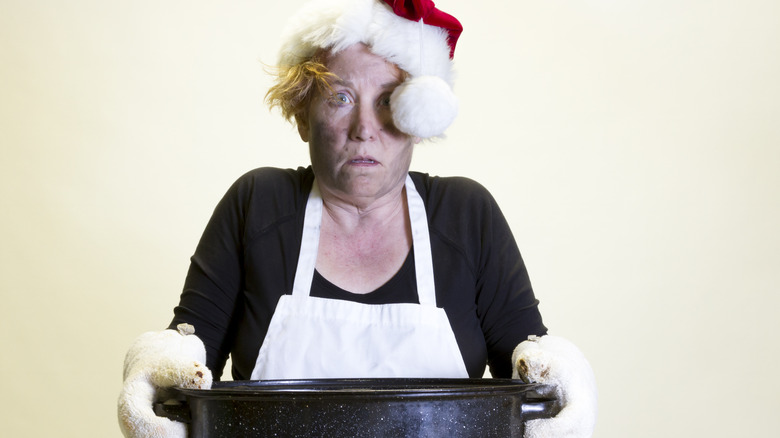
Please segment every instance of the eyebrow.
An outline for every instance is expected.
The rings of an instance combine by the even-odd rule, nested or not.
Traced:
[[[381,85],[381,89],[386,90],[395,88],[400,85],[403,81],[393,80],[395,81],[388,82]],[[334,81],[334,85],[341,86],[345,86],[350,88],[354,88],[354,84],[350,81],[346,81],[341,79],[337,79],[339,80]]]

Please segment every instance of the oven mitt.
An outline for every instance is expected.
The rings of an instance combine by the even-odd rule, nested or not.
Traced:
[[[563,409],[554,418],[528,420],[525,427],[525,438],[587,438],[592,436],[597,416],[597,390],[594,374],[586,358],[574,344],[560,337],[546,335],[541,337],[533,336],[518,345],[514,351],[512,358],[514,366],[513,378],[518,378],[528,383],[539,383],[553,385],[556,389],[556,395]]]
[[[172,437],[185,438],[187,434],[186,425],[166,418],[156,416],[152,408],[160,389],[174,387],[209,389],[212,383],[212,374],[204,364],[206,359],[205,347],[200,339],[194,335],[194,328],[188,324],[179,324],[176,330],[165,330],[158,332],[147,332],[138,337],[131,346],[126,355],[124,365],[124,384],[118,400],[118,414],[120,427],[125,437],[132,438]]]

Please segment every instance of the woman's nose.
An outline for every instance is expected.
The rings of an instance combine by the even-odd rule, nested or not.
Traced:
[[[377,109],[372,105],[361,102],[355,105],[354,109],[352,122],[350,128],[350,138],[355,141],[370,141],[374,140],[382,128],[382,121]]]

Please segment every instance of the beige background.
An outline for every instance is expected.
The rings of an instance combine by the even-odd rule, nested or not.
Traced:
[[[777,436],[780,421],[778,396],[780,245],[780,5],[777,1],[611,0],[488,1],[438,0],[438,6],[460,18],[466,29],[456,54],[461,112],[446,141],[418,146],[413,168],[441,175],[467,175],[485,184],[500,202],[517,236],[551,332],[573,339],[590,358],[600,386],[599,438]],[[261,62],[273,62],[281,25],[301,1],[0,0],[0,197],[1,203],[0,316],[3,436],[119,437],[114,414],[124,352],[136,334],[165,327],[176,303],[191,254],[214,205],[231,182],[243,172],[264,165],[291,167],[307,164],[306,148],[291,127],[261,104],[268,83]]]

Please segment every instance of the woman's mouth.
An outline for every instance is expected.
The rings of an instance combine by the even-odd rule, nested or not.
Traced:
[[[377,161],[370,157],[356,157],[348,161],[351,163],[349,164],[358,165],[372,165],[377,164]]]

